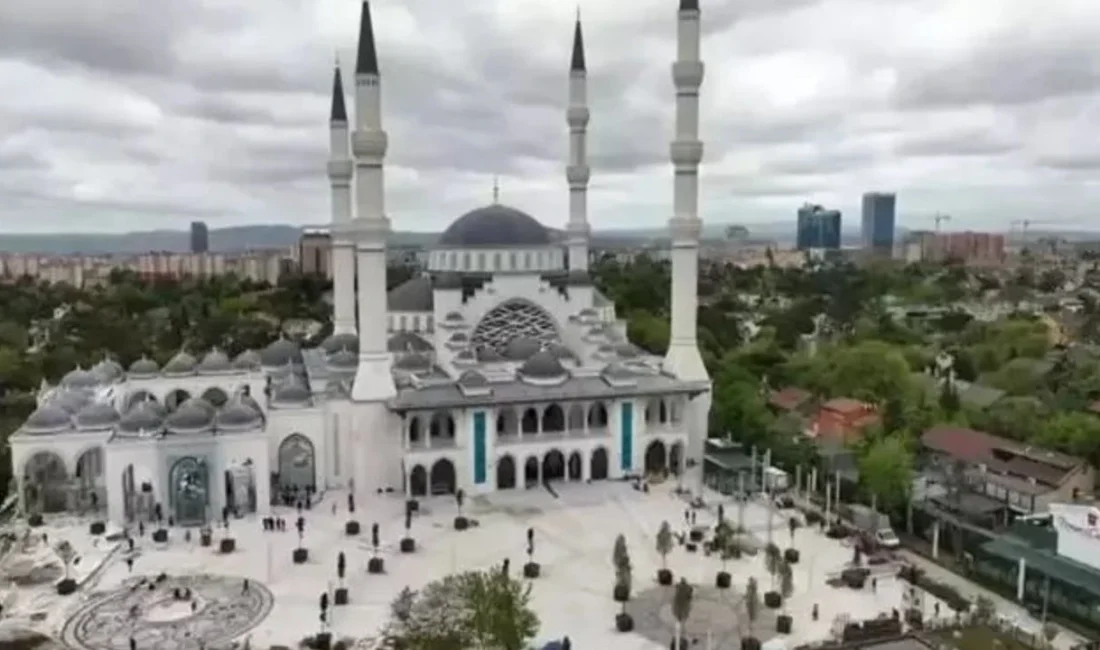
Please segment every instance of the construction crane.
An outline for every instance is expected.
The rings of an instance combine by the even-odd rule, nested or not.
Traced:
[[[940,231],[941,222],[946,221],[951,221],[951,215],[937,213],[934,217],[935,227],[935,231],[938,232]]]

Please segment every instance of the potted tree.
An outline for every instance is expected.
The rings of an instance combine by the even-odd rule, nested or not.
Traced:
[[[790,564],[796,564],[800,558],[800,554],[795,545],[795,537],[797,529],[801,526],[797,517],[791,516],[788,521],[788,525],[791,543],[790,547],[785,550],[783,555],[786,562]]]
[[[331,647],[331,634],[328,630],[329,616],[328,608],[329,606],[328,592],[322,592],[319,599],[321,629],[314,638],[311,647],[327,650]]]
[[[70,570],[71,564],[76,555],[75,551],[70,543],[66,540],[60,540],[54,547],[55,553],[61,561],[63,565],[63,578],[56,585],[56,592],[60,595],[65,596],[74,593],[77,588],[77,583],[70,575]]]
[[[615,574],[614,599],[621,603],[622,607],[615,620],[617,630],[621,632],[631,632],[634,628],[633,618],[626,612],[626,605],[629,600],[632,582],[632,568],[625,538],[621,533],[616,539],[612,558]]]
[[[345,534],[349,536],[357,536],[361,531],[360,523],[352,516],[345,524]],[[354,515],[355,511],[355,503],[354,494],[349,492],[347,500],[349,515]]]
[[[533,528],[527,528],[527,547],[528,561],[524,566],[523,572],[525,577],[531,579],[539,577],[540,573],[540,564],[533,561],[534,543],[534,532]]]
[[[673,538],[671,529],[668,521],[663,521],[656,536],[656,550],[661,555],[662,563],[662,567],[657,574],[658,583],[663,586],[668,586],[672,584],[673,580],[673,574],[667,567],[667,556],[671,551],[673,547]]]
[[[413,511],[414,513],[413,501],[406,501],[405,516],[405,535],[400,542],[400,551],[403,553],[413,553],[416,548],[416,544],[410,533]]]
[[[750,578],[747,584],[743,600],[746,616],[748,623],[748,634],[741,639],[741,650],[760,650],[761,646],[760,640],[753,635],[753,628],[759,614],[759,608],[760,604],[758,586],[757,582],[755,578]]]
[[[219,541],[219,551],[223,554],[228,554],[235,551],[235,538],[234,538],[228,534],[228,529],[227,527],[225,536]]]
[[[687,650],[689,643],[683,633],[684,624],[690,615],[693,599],[693,589],[684,578],[681,578],[674,591],[672,603],[672,613],[676,621],[675,628],[675,636],[670,645],[670,650]]]
[[[338,555],[337,562],[337,573],[339,586],[334,590],[334,606],[342,606],[348,604],[348,591],[344,584],[346,572],[346,557],[342,550]]]
[[[779,588],[784,609],[782,614],[777,617],[776,622],[776,631],[781,634],[790,634],[793,623],[793,619],[786,610],[786,604],[794,592],[793,579],[793,571],[789,562],[783,561],[779,568]]]
[[[104,534],[106,530],[106,523],[101,520],[92,521],[89,527],[89,533],[94,536],[96,536]]]
[[[783,562],[782,556],[778,547],[774,544],[768,544],[765,549],[765,560],[766,568],[771,578],[771,583],[772,589],[765,593],[763,599],[765,606],[774,609],[779,607],[781,603],[781,597],[778,591],[775,590],[776,578],[780,570],[780,566]]]
[[[717,573],[715,583],[716,587],[720,589],[728,589],[731,585],[731,576],[727,569],[727,561],[732,556],[731,547],[733,539],[732,530],[727,522],[723,520],[718,523],[715,531],[714,544],[715,552],[719,553],[722,564],[722,569]]]
[[[460,489],[456,492],[455,497],[457,508],[457,514],[454,520],[454,529],[460,531],[466,530],[469,526],[469,521],[462,513],[462,509],[464,504],[465,496],[464,490]]]
[[[378,523],[373,523],[371,531],[371,536],[373,555],[368,562],[368,572],[372,574],[381,574],[384,570],[384,562],[382,558],[378,556],[380,541],[380,531]]]
[[[168,530],[163,527],[163,506],[159,503],[154,504],[154,520],[157,525],[157,529],[152,532],[152,541],[159,543],[166,543],[169,537]]]
[[[308,550],[303,546],[305,522],[304,517],[299,516],[296,521],[296,528],[298,535],[298,546],[293,550],[292,559],[295,564],[304,564],[308,559]]]

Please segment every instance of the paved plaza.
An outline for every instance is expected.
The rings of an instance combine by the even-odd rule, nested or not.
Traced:
[[[525,561],[527,528],[535,531],[535,560],[542,564],[543,576],[533,582],[533,605],[542,620],[538,642],[570,636],[576,647],[639,650],[667,648],[673,630],[669,589],[657,587],[655,577],[661,561],[653,540],[661,522],[667,520],[678,533],[684,531],[684,503],[666,484],[644,494],[625,482],[559,486],[557,498],[541,488],[469,498],[464,511],[477,524],[463,533],[452,530],[456,503],[449,496],[425,500],[410,532],[420,546],[414,555],[401,555],[396,547],[404,532],[402,498],[378,495],[359,504],[355,515],[364,530],[358,538],[345,535],[346,495],[333,493],[307,513],[304,541],[310,560],[301,566],[291,561],[297,542],[293,510],[279,512],[289,523],[287,532],[264,532],[259,520],[232,520],[229,531],[237,541],[237,552],[223,556],[215,550],[223,531],[215,531],[214,548],[199,546],[197,535],[185,542],[183,530],[173,529],[169,544],[153,544],[148,535],[138,540],[132,573],[125,562],[126,549],[118,549],[100,568],[84,567],[88,580],[77,594],[64,598],[42,590],[19,594],[5,610],[5,624],[17,624],[60,638],[73,649],[124,650],[131,632],[146,647],[187,650],[248,635],[254,648],[294,644],[318,629],[318,596],[337,585],[336,565],[339,552],[346,553],[349,605],[335,608],[331,623],[335,637],[374,636],[386,623],[392,598],[405,586],[417,588],[452,571],[497,566],[507,557],[517,567]],[[890,575],[881,575],[875,589],[854,590],[826,586],[826,579],[851,559],[853,551],[843,543],[823,537],[815,528],[798,529],[793,544],[803,556],[793,568],[795,593],[785,606],[795,622],[790,645],[829,637],[836,617],[870,618],[901,607],[904,584]],[[761,554],[728,562],[734,588],[720,592],[712,586],[721,561],[677,546],[668,557],[669,569],[698,587],[698,598],[686,629],[703,643],[709,631],[716,649],[732,647],[746,628],[741,597],[749,577],[756,577],[762,593],[772,586]],[[637,619],[637,631],[626,635],[616,632],[613,619],[622,606],[613,601],[612,546],[618,533],[626,537],[634,568],[634,600],[627,606]],[[379,523],[386,574],[368,575],[370,526]],[[767,511],[760,504],[749,504],[743,516],[746,527],[762,541],[767,535]],[[172,590],[190,584],[198,602],[194,612],[172,601]],[[784,513],[774,516],[773,539],[782,548],[792,545]],[[774,613],[763,612],[753,631],[764,640],[774,635]],[[132,587],[162,573],[172,582],[151,592]],[[713,513],[700,510],[698,524],[713,524]],[[737,506],[725,500],[727,517],[736,522]],[[932,616],[933,598],[924,598],[925,615]],[[140,616],[130,619],[132,604],[139,604]],[[819,606],[819,621],[810,620],[813,605]],[[71,529],[87,537],[86,525]]]

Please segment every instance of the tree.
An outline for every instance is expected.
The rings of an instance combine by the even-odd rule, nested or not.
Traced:
[[[749,578],[747,583],[743,601],[746,614],[746,618],[749,622],[749,635],[753,635],[753,627],[759,615],[760,599],[759,591],[757,582],[755,578]]]
[[[297,519],[295,524],[298,535],[298,548],[301,549],[303,548],[305,521],[304,517],[300,516]]]
[[[673,550],[673,538],[671,528],[668,522],[664,521],[661,525],[657,534],[656,541],[656,550],[661,555],[662,561],[662,569],[667,571],[667,555]]]
[[[785,603],[794,593],[793,578],[793,571],[789,562],[781,559],[778,569],[780,589],[781,594]]]
[[[67,540],[59,540],[54,547],[54,552],[61,561],[63,565],[64,576],[63,579],[67,581],[70,577],[70,570],[71,564],[76,556],[75,550]]]
[[[725,521],[720,521],[715,528],[714,541],[715,550],[719,553],[722,564],[722,570],[725,571],[727,567],[727,562],[730,555],[730,549],[733,539],[733,534],[731,526]]]
[[[687,583],[686,579],[682,578],[676,586],[672,603],[672,612],[676,622],[675,650],[684,650],[683,645],[683,628],[684,624],[690,615],[693,601],[693,588]]]
[[[338,553],[337,566],[337,572],[340,583],[342,585],[345,577],[346,569],[346,559],[345,555],[343,551]]]
[[[621,598],[622,608],[622,614],[626,614],[626,606],[632,586],[632,567],[626,542],[624,535],[620,534],[616,539],[613,550],[612,561],[615,572],[615,581],[616,589],[622,592],[623,597]]]
[[[899,436],[883,436],[871,442],[864,451],[859,460],[860,479],[867,491],[876,498],[881,508],[888,509],[903,505],[907,500],[912,481],[913,463],[912,455],[906,446],[905,440]]]
[[[458,516],[461,517],[465,498],[465,493],[463,489],[458,489],[455,495]]]
[[[377,557],[380,544],[380,529],[378,523],[373,523],[372,526],[372,537],[371,535],[372,543],[373,553],[375,557]]]

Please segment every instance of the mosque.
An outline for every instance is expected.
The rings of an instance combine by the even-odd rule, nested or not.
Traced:
[[[70,372],[55,386],[43,385],[36,410],[9,440],[19,506],[26,513],[103,510],[115,524],[169,517],[178,525],[197,525],[229,513],[265,512],[288,494],[346,488],[362,495],[382,491],[418,498],[464,490],[468,494],[536,488],[549,481],[601,481],[652,472],[700,472],[710,404],[710,382],[697,347],[698,170],[703,148],[698,136],[698,94],[702,79],[699,0],[679,0],[677,60],[671,65],[677,114],[670,152],[675,199],[669,224],[672,267],[671,340],[664,358],[647,354],[630,343],[613,304],[594,287],[589,276],[586,137],[588,118],[585,50],[579,16],[574,30],[565,114],[570,148],[564,172],[570,198],[563,239],[526,213],[498,202],[466,212],[447,228],[429,255],[426,272],[386,292],[386,244],[391,225],[385,209],[383,172],[387,143],[381,112],[382,81],[368,2],[363,2],[354,83],[354,117],[349,119],[339,67],[334,71],[328,166],[332,202],[334,334],[317,347],[304,349],[286,338],[232,358],[219,350],[181,351],[162,366],[145,357],[124,368],[113,360]]]

